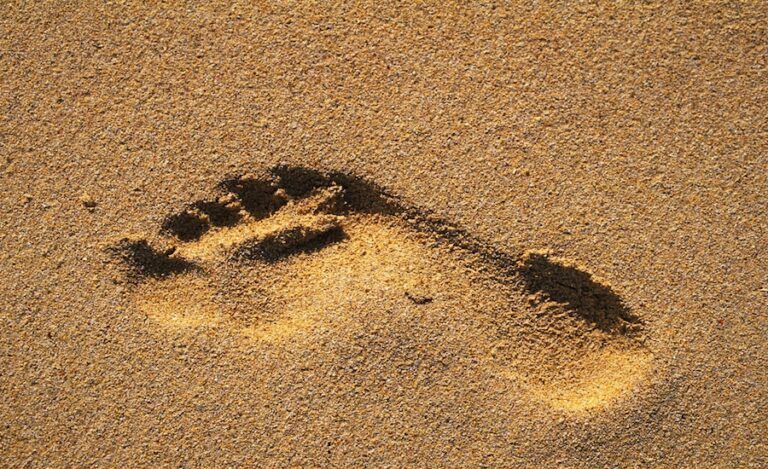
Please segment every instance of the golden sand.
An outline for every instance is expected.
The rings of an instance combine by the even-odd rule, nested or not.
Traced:
[[[10,2],[0,9],[0,465],[11,467],[107,466],[442,467],[767,466],[768,266],[768,141],[766,59],[768,8],[760,2],[516,3],[230,3],[196,4]]]

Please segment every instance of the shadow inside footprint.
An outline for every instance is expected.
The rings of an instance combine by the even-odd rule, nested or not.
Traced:
[[[397,202],[396,198],[388,194],[380,187],[370,181],[348,174],[340,172],[325,173],[312,169],[301,167],[283,165],[272,168],[271,173],[279,179],[279,184],[290,197],[302,197],[319,188],[337,185],[344,188],[344,202],[348,211],[364,213],[375,213],[381,215],[395,215],[405,212],[406,208]]]
[[[210,227],[206,221],[198,215],[188,210],[170,216],[165,219],[161,227],[161,232],[171,234],[183,241],[190,241],[200,238]]]
[[[330,245],[344,240],[346,235],[340,226],[331,226],[323,228],[303,227],[293,227],[269,236],[254,243],[246,243],[234,253],[234,258],[260,260],[268,262],[276,262],[289,256],[302,253],[306,254],[318,251]]]
[[[162,232],[171,234],[183,241],[190,241],[198,239],[212,227],[221,227],[232,226],[238,223],[241,218],[238,206],[229,206],[218,201],[211,201],[205,200],[191,204],[180,213],[167,217],[162,226]]]
[[[195,269],[195,264],[187,260],[178,258],[170,257],[173,251],[165,252],[161,252],[151,247],[145,239],[137,239],[123,238],[109,249],[118,255],[130,269],[130,273],[132,277],[141,278],[161,278]]]
[[[279,194],[277,185],[272,181],[268,179],[259,179],[248,177],[233,177],[223,181],[219,184],[219,188],[225,191],[236,195],[242,209],[255,219],[262,219],[274,213],[287,202],[287,198]]]
[[[544,254],[533,253],[527,255],[523,260],[520,272],[527,289],[532,292],[540,292],[553,301],[564,304],[572,311],[587,322],[604,332],[612,334],[630,334],[636,330],[641,321],[629,309],[618,295],[609,287],[594,280],[590,274],[575,267],[554,261]]]

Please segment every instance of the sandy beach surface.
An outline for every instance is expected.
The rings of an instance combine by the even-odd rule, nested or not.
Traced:
[[[289,2],[205,4],[5,2],[0,9],[0,465],[7,467],[158,466],[529,467],[767,467],[768,451],[768,5],[758,2],[648,2],[602,3]]]

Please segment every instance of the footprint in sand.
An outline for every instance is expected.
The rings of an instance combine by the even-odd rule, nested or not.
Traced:
[[[555,259],[545,253],[530,252],[514,256],[484,244],[458,228],[404,204],[374,184],[344,173],[324,173],[310,169],[280,166],[262,174],[233,177],[222,182],[207,200],[195,202],[165,220],[156,240],[128,236],[110,247],[126,270],[136,308],[164,327],[184,329],[225,328],[247,339],[274,344],[309,336],[315,331],[340,327],[361,311],[386,311],[413,306],[423,312],[448,310],[463,332],[461,338],[478,338],[466,346],[481,355],[494,375],[524,383],[530,394],[560,409],[575,411],[598,408],[617,401],[642,381],[650,366],[650,353],[642,346],[643,324],[611,289],[571,262]]]

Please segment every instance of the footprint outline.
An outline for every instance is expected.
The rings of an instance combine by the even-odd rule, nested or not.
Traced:
[[[422,209],[409,205],[369,180],[341,172],[325,172],[305,167],[281,165],[256,174],[238,174],[227,177],[215,188],[211,197],[190,203],[164,219],[160,227],[160,235],[171,242],[155,247],[144,237],[124,237],[108,249],[121,263],[126,279],[138,289],[145,280],[161,281],[191,272],[204,272],[205,255],[197,259],[186,254],[188,247],[221,233],[231,236],[234,229],[244,224],[255,225],[288,210],[292,217],[302,217],[298,223],[277,224],[276,228],[265,234],[247,233],[236,239],[228,257],[228,262],[256,262],[274,264],[299,254],[310,254],[345,241],[344,217],[354,214],[364,214],[403,221],[416,232],[429,234],[435,242],[477,255],[480,263],[494,269],[499,275],[519,281],[535,306],[555,304],[583,322],[587,328],[609,337],[630,341],[634,346],[641,343],[645,330],[643,319],[630,309],[613,289],[570,261],[559,259],[545,251],[529,251],[514,255],[479,240],[463,229]],[[540,394],[549,396],[552,403],[563,409],[578,410],[593,408],[590,397],[559,398],[556,384],[543,387]],[[404,296],[418,306],[433,302],[432,296],[406,291]],[[631,355],[626,361],[642,362],[650,354],[638,345],[639,354]],[[625,394],[637,383],[638,377],[618,391]],[[594,382],[610,381],[609,377],[598,376]],[[568,401],[565,405],[556,405],[558,399]],[[221,256],[221,251],[211,256]]]

